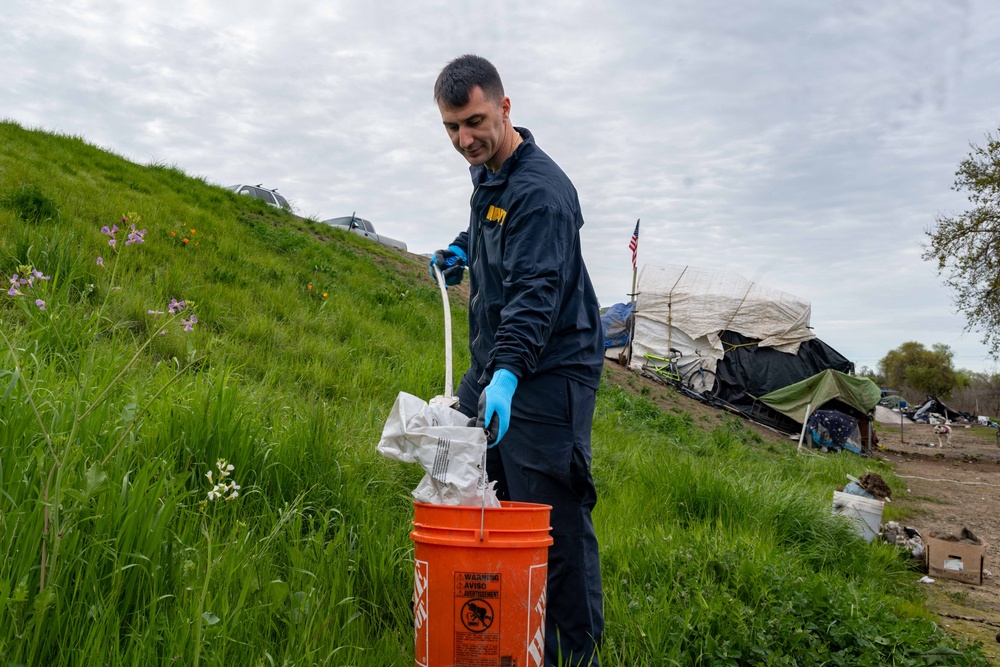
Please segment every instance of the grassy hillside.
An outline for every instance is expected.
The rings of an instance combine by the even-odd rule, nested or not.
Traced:
[[[213,187],[174,168],[137,165],[72,138],[0,124],[0,269],[14,293],[0,296],[0,664],[412,665],[410,499],[421,472],[378,456],[374,447],[397,391],[428,398],[442,392],[444,368],[440,297],[422,262]],[[599,394],[594,433],[594,471],[601,498],[596,515],[604,569],[607,630],[604,665],[876,665],[985,664],[979,651],[946,638],[924,613],[903,559],[889,547],[865,544],[829,512],[830,489],[867,468],[856,457],[800,457],[765,443],[735,420],[701,421],[682,411],[664,411],[643,395],[606,379]],[[454,305],[459,373],[466,365],[464,311]],[[143,241],[127,243],[133,223]]]

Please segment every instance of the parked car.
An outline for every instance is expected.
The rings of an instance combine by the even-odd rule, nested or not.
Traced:
[[[285,210],[291,212],[292,208],[288,201],[274,189],[263,188],[261,184],[254,185],[238,184],[226,187],[227,189],[240,194],[250,196],[263,201],[271,205]]]
[[[353,214],[350,216],[345,216],[324,220],[322,223],[335,227],[351,231],[357,234],[391,247],[401,250],[406,251],[407,247],[404,242],[378,234],[370,221],[360,218]]]

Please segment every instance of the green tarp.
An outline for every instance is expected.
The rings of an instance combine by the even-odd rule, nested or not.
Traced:
[[[759,399],[765,404],[800,423],[806,419],[806,408],[811,404],[810,411],[815,411],[830,400],[836,399],[866,414],[878,403],[881,397],[881,391],[878,385],[868,378],[851,376],[832,369],[828,369],[807,379],[764,395]]]

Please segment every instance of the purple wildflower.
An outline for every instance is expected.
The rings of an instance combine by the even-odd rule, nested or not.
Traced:
[[[175,314],[179,312],[183,309],[185,305],[185,301],[179,301],[175,298],[172,299],[168,306],[168,311],[171,315]]]
[[[18,274],[13,274],[12,278],[10,278],[11,287],[8,292],[8,295],[13,296],[23,296],[23,294],[18,290],[18,286],[20,283]]]
[[[104,261],[102,257],[98,256],[96,261],[97,265],[103,268],[106,268],[105,265]]]
[[[110,237],[108,243],[108,245],[114,249],[116,249],[116,240],[114,235],[117,233],[118,229],[117,225],[113,225],[109,230],[108,226],[103,226],[101,229],[101,233],[106,235]]]
[[[35,305],[40,309],[38,310],[45,311],[46,309],[46,305],[44,301],[40,299],[36,299],[35,301]]]
[[[140,244],[144,242],[145,229],[141,230],[136,230],[135,225],[131,224],[131,230],[125,243],[125,245]]]
[[[193,325],[198,322],[197,317],[193,315],[187,320],[181,320],[181,325],[183,325],[183,331],[193,331]]]
[[[163,311],[149,310],[146,313],[155,317],[165,314]]]
[[[41,280],[50,280],[50,276],[44,276],[41,272],[36,269],[32,269],[33,276]]]

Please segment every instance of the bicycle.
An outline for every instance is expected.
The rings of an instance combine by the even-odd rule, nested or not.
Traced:
[[[651,378],[664,384],[671,384],[682,389],[687,389],[702,398],[707,399],[713,397],[718,387],[718,381],[715,373],[703,367],[703,361],[700,351],[695,351],[697,358],[682,365],[678,364],[683,354],[678,350],[670,347],[670,358],[665,358],[650,354],[644,354],[646,361],[641,368],[644,374]]]

